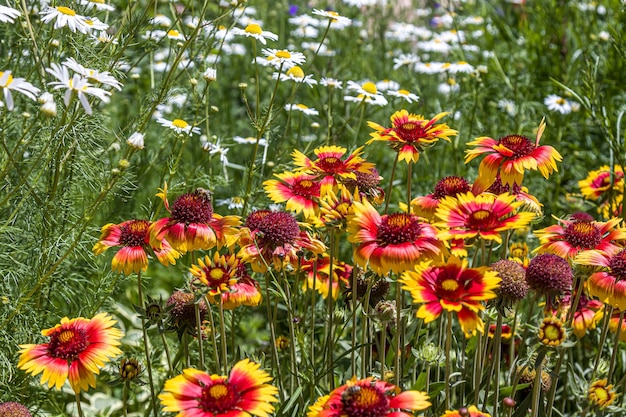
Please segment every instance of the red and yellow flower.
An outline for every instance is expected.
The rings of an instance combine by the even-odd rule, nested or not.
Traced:
[[[481,238],[502,243],[501,231],[525,228],[535,217],[533,212],[517,211],[522,202],[516,200],[515,196],[508,194],[495,195],[486,193],[475,196],[470,192],[458,194],[456,198],[446,197],[441,200],[435,215],[441,221],[434,224],[441,229],[437,237],[444,240]]]
[[[399,282],[403,284],[403,289],[409,291],[414,303],[422,304],[416,314],[418,318],[422,318],[427,323],[434,321],[445,311],[456,313],[463,331],[467,335],[474,334],[476,330],[484,334],[484,325],[478,313],[486,308],[481,302],[495,298],[497,295],[495,291],[498,287],[500,282],[497,272],[485,267],[475,268],[468,268],[467,260],[454,257],[449,258],[447,263],[434,264],[430,262],[422,262],[415,267],[415,271],[408,271],[403,274]]]
[[[269,198],[275,203],[281,203],[286,202],[286,210],[298,213],[303,213],[305,218],[313,217],[317,212],[321,186],[314,175],[309,174],[302,172],[290,173],[292,172],[284,172],[281,174],[274,174],[280,180],[268,180],[264,182],[264,188]]]
[[[622,167],[616,164],[612,169],[606,165],[597,170],[590,171],[585,179],[577,182],[584,197],[590,200],[597,200],[610,193],[622,195],[624,183],[624,173]]]
[[[309,158],[301,152],[297,150],[293,151],[292,155],[294,163],[297,167],[295,171],[304,172],[311,175],[319,181],[321,197],[326,195],[328,191],[347,180],[356,180],[356,172],[370,173],[374,165],[361,157],[363,146],[353,151],[346,159],[342,159],[346,153],[348,149],[338,146],[323,146],[314,150],[317,159],[313,160]]]
[[[172,248],[170,244],[164,238],[159,247],[154,247],[150,245],[149,232],[150,222],[146,220],[131,220],[116,224],[111,223],[103,226],[101,230],[101,235],[99,240],[92,249],[96,256],[106,251],[109,247],[122,246],[114,256],[111,263],[112,270],[126,274],[137,273],[141,271],[146,271],[148,267],[148,254],[151,250],[163,265],[176,264],[176,259],[180,257],[180,253]]]
[[[418,162],[420,154],[425,148],[433,146],[440,139],[450,141],[449,136],[457,135],[457,131],[449,128],[446,124],[435,124],[449,113],[442,112],[438,114],[430,120],[426,120],[423,116],[412,114],[403,109],[393,114],[391,118],[392,127],[386,128],[373,122],[368,122],[368,126],[375,130],[369,135],[373,138],[366,143],[369,144],[375,141],[384,141],[388,143],[392,149],[398,152],[398,160],[410,163]]]
[[[319,257],[312,259],[303,259],[300,266],[302,272],[306,275],[305,280],[302,286],[304,290],[312,288],[320,293],[325,300],[329,294],[329,286],[332,287],[332,296],[335,300],[339,293],[340,287],[349,283],[349,279],[352,274],[352,266],[336,259],[333,260],[332,269],[332,283],[328,281],[331,274],[331,268],[330,257],[326,252]]]
[[[245,359],[234,365],[228,376],[212,375],[202,371],[189,368],[184,370],[182,374],[170,379],[165,382],[164,391],[159,397],[166,412],[178,413],[177,417],[247,417],[252,416],[267,417],[274,412],[274,403],[278,401],[277,397],[278,389],[270,384],[271,378],[268,373],[260,369],[260,365]]]
[[[594,250],[581,253],[576,259],[576,263],[593,266],[601,267],[603,269],[594,273],[587,280],[587,288],[590,295],[599,298],[602,302],[607,303],[621,310],[626,310],[626,249],[622,249],[616,247],[605,252]]]
[[[280,270],[288,264],[297,269],[301,256],[300,251],[307,250],[315,254],[320,254],[326,249],[325,245],[319,240],[310,235],[307,231],[301,230],[300,225],[290,213],[280,211],[258,210],[249,215],[245,223],[240,240],[241,248],[238,254],[242,261],[251,264],[253,270],[257,272],[265,272],[268,266],[273,266],[276,270]]]
[[[617,395],[613,388],[613,384],[608,384],[608,380],[606,379],[598,380],[594,381],[590,386],[588,390],[588,399],[591,405],[598,407],[599,409],[603,409],[610,405],[617,399]]]
[[[479,411],[476,406],[472,405],[462,412],[459,410],[448,410],[442,415],[439,417],[491,417],[490,414]]]
[[[535,143],[525,136],[519,135],[508,135],[497,140],[487,137],[480,137],[466,145],[477,147],[466,151],[465,164],[481,155],[486,154],[479,167],[478,181],[486,190],[494,181],[499,172],[504,185],[521,184],[526,170],[539,170],[544,177],[548,178],[550,174],[558,170],[556,163],[562,161],[562,156],[551,146],[539,146],[539,142],[545,128],[545,122],[542,120],[537,133]]]
[[[258,283],[251,278],[247,272],[246,266],[236,255],[232,254],[221,255],[216,252],[212,258],[206,254],[205,259],[199,258],[196,264],[191,265],[190,272],[206,291],[207,299],[212,303],[219,303],[220,298],[224,308],[229,309],[235,308],[242,305],[253,306],[260,304],[262,297],[260,292]]]
[[[594,250],[609,252],[620,247],[626,239],[626,229],[618,226],[621,221],[621,218],[613,218],[605,222],[599,222],[591,220],[580,220],[576,219],[570,220],[558,219],[559,223],[540,230],[535,231],[536,236],[540,239],[540,246],[535,250],[540,253],[552,253],[566,259],[572,260],[576,260],[579,256],[587,251]]]
[[[380,215],[374,207],[366,200],[361,203],[354,202],[354,214],[351,218],[348,225],[349,241],[355,243],[354,255],[356,263],[364,267],[368,264],[373,271],[381,275],[385,274],[390,271],[401,272],[411,269],[418,259],[427,259],[437,256],[443,247],[437,238],[437,232],[435,228],[415,215],[408,213],[399,213]]]
[[[447,196],[454,197],[461,193],[465,193],[469,192],[471,188],[469,183],[465,178],[457,176],[447,176],[438,181],[434,188],[434,192],[425,196],[416,197],[410,202],[414,213],[431,221],[434,217],[437,208],[441,199]]]
[[[156,195],[162,199],[166,208],[170,213],[170,217],[163,218],[153,223],[150,227],[150,242],[152,246],[160,248],[164,239],[168,241],[176,250],[182,253],[198,250],[207,250],[217,246],[218,250],[224,246],[231,248],[238,239],[240,220],[238,216],[221,216],[213,212],[210,193],[206,190],[200,188],[190,193],[186,193],[178,197],[170,207],[167,197],[167,185]]]
[[[38,344],[28,344],[20,345],[18,367],[33,375],[42,373],[41,384],[60,389],[68,379],[72,388],[76,393],[96,386],[95,374],[99,374],[101,368],[114,357],[122,353],[118,346],[123,335],[122,331],[112,326],[117,323],[107,313],[101,313],[90,319],[81,317],[72,319],[65,317],[55,327],[41,331],[43,335],[49,338],[48,343]]]
[[[360,380],[353,378],[352,380],[334,390],[328,395],[319,398],[314,405],[310,406],[306,417],[344,417],[348,416],[405,417],[412,417],[415,411],[421,411],[431,406],[427,393],[416,391],[407,391],[401,392],[400,388],[387,382],[368,378]]]
[[[572,328],[573,332],[578,338],[582,338],[589,329],[595,329],[597,324],[601,319],[603,315],[602,308],[604,305],[601,301],[594,299],[590,299],[586,293],[582,293],[580,297],[572,321]],[[567,308],[562,309],[561,320],[565,320],[571,307],[571,303],[574,297],[568,294],[563,300],[562,304],[569,305]]]

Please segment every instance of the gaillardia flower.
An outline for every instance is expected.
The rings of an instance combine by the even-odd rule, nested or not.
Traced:
[[[319,192],[323,197],[329,190],[334,189],[336,185],[342,183],[348,179],[356,180],[356,176],[355,172],[360,171],[364,173],[370,173],[375,164],[365,161],[361,156],[363,147],[354,150],[345,160],[342,159],[348,149],[336,146],[323,146],[314,150],[317,160],[312,160],[298,150],[294,150],[292,154],[294,163],[297,167],[295,171],[304,172],[313,176],[318,180],[321,187]]]
[[[502,243],[500,232],[508,230],[525,228],[535,217],[534,212],[516,211],[522,203],[516,200],[515,196],[508,194],[494,195],[489,193],[485,193],[475,196],[471,192],[459,194],[455,197],[445,197],[440,201],[435,216],[441,221],[434,224],[441,230],[437,236],[443,240],[480,238]]]
[[[250,263],[253,270],[257,272],[265,272],[268,266],[272,266],[278,270],[282,270],[287,264],[297,267],[301,257],[300,251],[308,250],[316,254],[322,253],[325,249],[325,245],[320,241],[314,238],[305,231],[300,229],[300,225],[290,213],[280,211],[258,210],[249,215],[245,222],[240,241],[241,247],[238,256],[245,262]]]
[[[476,406],[473,405],[463,410],[462,409],[456,410],[448,410],[442,415],[439,417],[491,417],[490,414],[479,411]]]
[[[574,275],[571,267],[568,261],[554,254],[541,254],[531,260],[526,270],[526,279],[530,287],[540,295],[544,295],[550,299],[554,297],[559,297],[571,293]]]
[[[604,197],[609,197],[608,194],[613,193],[614,195],[622,193],[624,184],[624,173],[622,167],[618,165],[615,165],[612,170],[609,166],[605,165],[596,170],[590,171],[585,179],[577,182],[584,197],[590,200],[597,200]]]
[[[414,415],[414,411],[424,410],[430,406],[429,398],[426,393],[417,391],[407,391],[401,392],[400,388],[384,381],[374,381],[372,377],[360,380],[354,379],[335,389],[328,395],[319,398],[314,405],[310,406],[306,417],[359,417],[363,416],[380,417],[410,417]]]
[[[478,331],[484,334],[484,325],[478,313],[485,308],[482,302],[495,298],[500,279],[497,272],[486,267],[474,268],[468,268],[467,260],[451,256],[447,263],[435,264],[428,262],[422,262],[415,267],[415,271],[408,271],[403,274],[399,282],[403,284],[402,288],[410,292],[414,303],[422,304],[416,314],[418,318],[423,318],[425,323],[431,322],[438,318],[444,310],[456,313],[464,334],[470,335]]]
[[[237,228],[240,224],[239,216],[221,216],[213,212],[210,193],[206,190],[198,188],[194,192],[184,194],[177,198],[170,208],[167,197],[167,183],[158,195],[163,201],[166,208],[170,213],[170,217],[163,218],[153,223],[150,228],[150,242],[155,247],[160,247],[161,243],[165,238],[177,250],[182,253],[198,250],[207,250],[217,246],[219,250],[223,246],[232,247],[240,235]]]
[[[519,135],[508,135],[497,140],[487,137],[480,137],[466,145],[477,147],[466,151],[465,164],[481,155],[486,154],[479,167],[479,182],[483,184],[484,188],[488,188],[493,183],[499,171],[503,185],[510,185],[516,184],[521,185],[525,170],[539,170],[544,177],[548,178],[551,173],[558,170],[556,163],[562,161],[562,156],[551,146],[539,146],[539,142],[545,128],[545,124],[542,120],[537,133],[535,143],[525,136]]]
[[[121,248],[114,256],[112,260],[112,270],[126,274],[135,273],[142,271],[146,271],[148,267],[148,250],[152,250],[159,261],[164,265],[175,264],[176,259],[180,257],[180,253],[172,248],[165,238],[162,240],[159,248],[150,245],[149,232],[150,222],[146,220],[130,220],[119,224],[108,224],[102,227],[100,239],[92,249],[95,255],[99,255],[105,251],[110,247],[121,246]]]
[[[122,353],[118,346],[123,335],[121,330],[113,327],[116,322],[107,313],[101,313],[90,319],[80,317],[72,319],[64,317],[59,324],[52,328],[41,331],[43,335],[49,337],[49,342],[41,344],[30,344],[20,345],[20,355],[18,367],[33,375],[42,373],[41,384],[60,389],[68,379],[72,388],[76,393],[96,386],[95,374],[99,374],[100,369],[115,356]]]
[[[402,272],[411,269],[418,259],[427,259],[438,255],[442,247],[437,237],[437,232],[435,228],[415,215],[408,213],[399,213],[380,215],[370,203],[365,200],[361,203],[357,202],[353,203],[354,213],[348,224],[349,241],[355,243],[354,255],[356,263],[364,267],[369,263],[370,268],[381,276],[389,271]]]
[[[591,405],[598,407],[599,409],[603,409],[612,404],[616,400],[617,396],[613,388],[613,384],[609,385],[607,378],[600,380],[594,381],[590,386],[588,390],[588,399]]]
[[[332,269],[332,283],[328,281],[331,274],[331,269],[330,256],[326,253],[313,259],[303,259],[300,268],[305,275],[305,279],[303,285],[303,289],[311,288],[318,291],[325,300],[329,296],[329,289],[332,289],[332,295],[335,300],[338,296],[341,285],[347,285],[352,274],[352,266],[336,259],[333,260]]]
[[[260,365],[245,359],[232,366],[229,376],[211,375],[202,371],[190,368],[184,370],[182,374],[170,379],[165,382],[164,391],[159,397],[166,412],[178,413],[176,417],[247,417],[251,416],[266,417],[273,413],[274,407],[273,403],[278,401],[276,397],[279,389],[267,383],[272,380],[268,373],[260,369]]]
[[[626,310],[626,249],[614,248],[605,252],[601,251],[589,251],[582,253],[577,257],[576,262],[580,264],[601,267],[601,271],[595,272],[587,279],[587,287],[590,295],[599,298],[602,302],[607,303],[623,311]]]
[[[600,222],[589,220],[581,220],[575,219],[571,220],[559,219],[559,224],[553,225],[543,229],[534,232],[540,240],[540,246],[535,250],[541,253],[552,253],[569,260],[576,260],[578,256],[587,251],[592,250],[597,250],[607,252],[619,248],[618,243],[623,243],[626,239],[626,229],[617,226],[621,222],[621,218],[613,218],[605,222]]]
[[[284,172],[283,174],[274,174],[280,180],[268,180],[263,183],[265,191],[270,199],[275,203],[281,203],[286,202],[286,210],[298,213],[302,212],[305,218],[313,217],[317,211],[321,186],[314,175],[301,172],[296,173]]]
[[[440,139],[450,141],[449,136],[457,135],[457,131],[449,128],[446,124],[435,124],[442,118],[449,113],[440,113],[430,120],[426,120],[423,116],[408,113],[408,111],[403,109],[395,113],[391,117],[392,127],[386,128],[373,122],[368,122],[368,126],[375,130],[369,135],[373,137],[366,143],[369,144],[375,141],[386,141],[398,154],[398,159],[409,163],[418,161],[420,153],[426,148],[432,146]]]
[[[191,274],[200,282],[207,292],[207,299],[212,303],[219,303],[220,296],[224,308],[231,309],[241,305],[257,306],[261,300],[261,294],[257,284],[249,275],[246,270],[246,266],[236,255],[232,254],[221,255],[216,252],[212,258],[208,255],[197,260],[197,264],[193,264],[190,269]]]
[[[469,192],[471,188],[469,183],[465,178],[457,176],[447,176],[438,181],[434,188],[434,192],[425,196],[416,197],[411,202],[411,207],[417,215],[427,218],[429,220],[433,219],[440,200],[447,196],[454,197],[461,193],[465,193]]]

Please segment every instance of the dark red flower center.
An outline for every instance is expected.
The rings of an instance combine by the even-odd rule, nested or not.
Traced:
[[[121,231],[119,239],[120,245],[133,247],[145,245],[148,241],[148,229],[151,222],[144,220],[131,220],[126,222],[120,226],[120,231]]]
[[[566,227],[564,234],[565,240],[573,247],[581,249],[594,249],[602,240],[602,235],[600,229],[590,221],[575,221]]]
[[[297,195],[304,197],[309,198],[319,197],[320,193],[320,187],[319,183],[309,180],[302,180],[293,184],[292,188],[292,192]]]
[[[382,217],[380,225],[378,227],[376,239],[383,245],[398,244],[416,241],[421,235],[422,226],[415,215],[404,213],[394,213],[396,214],[385,215]]]
[[[468,181],[464,178],[457,176],[449,176],[443,178],[436,184],[434,189],[433,198],[437,199],[441,199],[446,196],[455,196],[460,193],[464,193],[470,191],[470,186]]]
[[[198,189],[192,193],[183,194],[173,203],[171,213],[173,218],[179,223],[183,223],[186,225],[193,224],[208,224],[211,220],[213,212],[210,195],[206,191]]]
[[[466,227],[471,230],[492,230],[495,226],[497,220],[497,216],[492,212],[488,210],[484,209],[479,209],[469,214],[468,219],[467,217]]]
[[[199,402],[200,407],[203,411],[215,414],[219,414],[226,413],[230,411],[235,411],[239,400],[239,395],[234,387],[226,383],[216,383],[212,385],[203,387],[202,391],[202,395]]]
[[[229,283],[230,277],[230,273],[226,270],[220,267],[213,267],[207,266],[204,270],[208,283],[209,288],[219,288],[223,284]]]
[[[428,138],[428,135],[424,128],[423,122],[417,121],[407,121],[394,127],[394,131],[403,141],[411,143],[415,145],[419,143],[421,139]]]
[[[373,386],[361,386],[355,385],[346,388],[342,394],[343,414],[349,417],[383,417],[389,414],[389,400],[385,394]]]
[[[262,223],[266,216],[272,213],[271,210],[258,210],[249,214],[246,220],[244,225],[252,231],[256,231],[259,229],[259,225]]]
[[[536,149],[536,145],[532,143],[530,139],[524,136],[520,135],[509,135],[499,139],[499,144],[504,146],[514,154],[510,158],[515,159],[520,158],[526,156],[531,153]]]
[[[259,223],[256,231],[262,246],[268,245],[273,248],[293,243],[300,234],[300,228],[295,218],[290,214],[286,212],[269,212]]]
[[[619,252],[610,259],[609,263],[609,267],[611,271],[611,275],[620,280],[626,279],[626,249]]]
[[[78,354],[84,351],[89,346],[89,342],[86,331],[81,328],[62,328],[51,334],[47,349],[51,357],[74,360]]]
[[[330,174],[333,174],[344,171],[344,163],[340,159],[336,157],[329,156],[321,158],[316,162],[316,166],[322,171]]]

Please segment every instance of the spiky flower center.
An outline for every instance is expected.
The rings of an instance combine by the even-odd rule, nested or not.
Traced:
[[[468,181],[464,178],[457,176],[448,176],[440,180],[435,186],[433,196],[436,199],[440,199],[446,196],[455,196],[460,193],[464,193],[470,191],[470,186]]]
[[[581,249],[593,249],[602,241],[602,234],[599,228],[591,221],[576,221],[567,226],[564,232],[564,238],[573,247]]]
[[[267,245],[274,248],[288,244],[292,244],[300,234],[300,228],[295,218],[290,214],[286,212],[269,212],[259,223],[257,230],[259,238],[263,246]]]
[[[422,226],[415,215],[404,213],[396,213],[383,216],[377,232],[377,240],[381,245],[400,244],[410,242],[415,242],[421,235]]]
[[[514,159],[520,158],[526,156],[535,150],[536,146],[532,143],[530,139],[524,136],[520,135],[509,135],[500,139],[499,143],[508,149],[514,154],[510,157]]]
[[[316,163],[316,166],[323,171],[330,174],[334,174],[343,170],[344,166],[343,162],[337,157],[332,156],[328,156],[319,159]]]
[[[618,280],[622,280],[626,279],[626,249],[619,252],[611,258],[609,262],[609,266],[611,273],[611,275],[618,279]]]
[[[387,415],[389,410],[389,401],[384,392],[379,391],[373,386],[353,386],[346,388],[342,395],[342,401],[345,414],[350,417],[382,417]]]
[[[187,225],[194,223],[197,224],[208,224],[212,218],[213,210],[209,194],[203,190],[197,190],[192,193],[183,194],[173,204],[171,212],[173,218],[178,222]]]
[[[139,376],[141,372],[141,368],[137,360],[133,358],[124,358],[121,362],[119,367],[119,371],[120,377],[124,380],[129,381],[134,379]]]
[[[411,118],[403,121],[397,121],[400,123],[394,123],[393,130],[402,141],[410,143],[414,145],[423,144],[423,139],[429,139],[428,131],[424,127],[425,120]]]
[[[134,247],[142,246],[147,243],[148,229],[151,222],[144,220],[132,220],[120,226],[120,235],[119,239],[120,245]]]
[[[234,409],[238,402],[238,395],[234,387],[225,383],[217,383],[210,386],[207,386],[203,388],[200,400],[200,407],[203,411],[215,414],[220,414],[225,413]]]
[[[292,192],[297,195],[305,197],[319,197],[320,185],[316,182],[309,180],[302,180],[295,183],[292,188]]]
[[[247,218],[245,222],[245,227],[249,228],[252,231],[257,231],[265,218],[272,213],[270,210],[258,210],[251,213]]]
[[[492,230],[497,219],[494,213],[488,210],[484,209],[481,209],[471,212],[467,218],[467,228],[471,230]]]
[[[60,358],[70,360],[74,360],[78,354],[84,351],[89,346],[89,342],[85,329],[73,327],[69,328],[65,327],[60,329],[51,335],[48,345],[48,351],[50,355],[56,358]]]
[[[247,25],[245,29],[245,32],[250,33],[256,35],[261,35],[262,33],[262,28],[257,24],[252,23],[248,25]]]

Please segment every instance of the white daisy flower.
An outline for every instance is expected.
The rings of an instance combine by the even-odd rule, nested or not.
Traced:
[[[126,141],[128,145],[134,148],[139,149],[143,149],[144,147],[144,134],[138,132],[134,132]]]
[[[268,63],[276,68],[276,69],[281,68],[288,70],[296,65],[300,65],[306,61],[305,55],[299,52],[291,52],[286,50],[268,49],[263,49],[262,51],[265,56]]]
[[[238,196],[234,196],[227,199],[220,199],[216,200],[216,205],[219,206],[226,205],[228,209],[242,209],[244,205],[244,199]]]
[[[14,107],[14,103],[11,90],[17,91],[33,100],[37,100],[37,96],[40,92],[39,88],[34,86],[23,78],[13,78],[11,71],[0,71],[0,88],[2,88],[4,96],[4,100],[7,108],[10,112]]]
[[[168,33],[162,30],[157,30],[151,31],[149,30],[145,32],[145,33],[142,37],[147,40],[152,40],[157,42],[163,39],[167,34]]]
[[[92,95],[99,98],[105,103],[109,102],[109,96],[111,93],[100,88],[94,87],[89,83],[87,79],[82,77],[78,74],[74,74],[72,78],[69,77],[68,67],[52,63],[52,68],[46,68],[46,72],[52,75],[60,81],[49,82],[48,85],[53,86],[53,90],[65,89],[67,90],[64,97],[64,102],[67,107],[70,103],[70,100],[73,93],[75,93],[84,109],[87,114],[92,115],[92,110],[88,100],[87,95]]]
[[[386,0],[343,0],[344,3],[348,5],[359,7],[377,5],[375,4],[379,3],[382,5],[386,4]]]
[[[169,39],[174,40],[180,40],[184,41],[185,39],[184,35],[177,30],[175,29],[170,29],[167,33],[166,35]]]
[[[257,141],[257,138],[252,136],[248,137],[234,136],[232,140],[236,143],[243,144],[248,144],[255,145]],[[259,141],[259,146],[261,146],[266,147],[268,143],[266,139],[264,138],[260,138]]]
[[[449,64],[447,70],[451,73],[471,73],[474,71],[474,67],[468,63],[464,61],[460,61],[458,62]]]
[[[165,15],[161,14],[157,14],[152,18],[150,20],[150,24],[166,28],[171,27],[172,23],[171,19]]]
[[[406,65],[407,66],[412,66],[420,62],[420,57],[414,54],[400,54],[399,56],[393,59],[394,64],[393,69],[396,70]]]
[[[185,120],[179,119],[175,119],[171,121],[161,117],[157,119],[157,122],[161,124],[162,126],[167,127],[179,133],[184,133],[189,135],[194,134],[200,134],[200,129],[189,124]]]
[[[41,22],[48,23],[55,20],[54,28],[57,29],[67,26],[72,32],[80,32],[84,34],[88,34],[89,28],[85,23],[86,18],[83,16],[78,14],[73,10],[64,6],[60,6],[52,7],[48,6],[45,10],[41,12]]]
[[[317,38],[319,34],[319,30],[315,27],[311,26],[299,26],[291,31],[291,35],[295,37],[304,38]]]
[[[357,95],[359,96],[344,96],[344,101],[351,102],[364,102],[368,104],[380,106],[384,106],[388,104],[388,102],[384,96],[380,95],[370,96],[362,94]]]
[[[284,106],[285,110],[290,111],[299,111],[305,114],[306,115],[319,115],[319,113],[317,110],[313,108],[309,108],[309,107],[303,104],[299,103],[300,104],[288,104]]]
[[[285,73],[273,73],[273,79],[278,79],[281,81],[286,81],[291,80],[299,83],[303,83],[308,85],[311,87],[318,82],[314,79],[313,79],[311,74],[305,76],[304,72],[300,66],[294,66]]]
[[[332,78],[323,77],[320,81],[320,85],[326,86],[330,88],[342,89],[343,87],[343,82],[336,79]]]
[[[320,22],[319,20],[308,15],[299,15],[301,16],[290,17],[288,20],[289,23],[295,26],[317,26],[321,23]]]
[[[440,39],[432,39],[434,40],[423,41],[417,42],[417,48],[422,51],[433,52],[447,53],[453,48],[449,44]]]
[[[118,42],[119,41],[105,31],[100,31],[98,35],[93,35],[93,34],[89,36],[93,39],[93,45],[100,44],[106,44],[111,43],[117,46]]]
[[[552,111],[556,111],[564,115],[568,114],[572,111],[572,107],[569,101],[555,94],[552,94],[544,99],[544,103],[548,108],[548,109]]]
[[[109,25],[101,21],[96,17],[86,17],[84,21],[84,23],[89,30],[94,31],[106,31],[109,27]]]
[[[96,9],[96,10],[103,11],[114,11],[115,7],[109,4],[108,4],[103,0],[80,0],[77,2],[81,5],[89,6]]]
[[[14,23],[15,19],[22,14],[21,13],[20,11],[6,6],[0,5],[0,22],[3,23]]]
[[[376,86],[373,82],[367,81],[362,84],[352,81],[347,81],[347,89],[355,91],[359,95],[364,95],[368,97],[382,96],[382,93],[379,92]]]
[[[379,91],[396,90],[400,89],[400,84],[392,80],[385,79],[376,83],[376,86]]]
[[[120,82],[107,71],[101,72],[97,70],[84,67],[72,58],[70,58],[62,63],[63,65],[71,69],[75,72],[86,78],[90,81],[95,82],[115,88],[121,91],[122,83]]]
[[[329,19],[331,28],[337,29],[341,29],[351,25],[352,20],[348,18],[340,15],[336,12],[332,11],[326,11],[318,9],[314,9],[312,13],[314,15],[325,17]]]
[[[396,90],[390,90],[386,92],[391,96],[398,97],[403,99],[410,103],[416,102],[419,100],[419,96],[404,89],[400,89]]]
[[[443,68],[444,64],[440,62],[430,62],[424,63],[420,62],[420,63],[415,64],[414,70],[418,73],[429,74],[437,74],[443,72]]]
[[[514,117],[517,113],[517,107],[515,103],[511,100],[506,99],[502,99],[497,102],[497,108],[507,113],[509,116]]]
[[[260,25],[254,23],[250,23],[243,29],[239,28],[235,28],[231,29],[231,34],[235,35],[239,35],[248,37],[252,37],[258,40],[264,45],[266,44],[266,38],[274,41],[278,40],[278,36],[274,33],[267,31],[263,31]]]
[[[203,78],[208,82],[212,82],[216,80],[217,78],[217,70],[214,68],[211,67],[207,68],[203,74]]]

